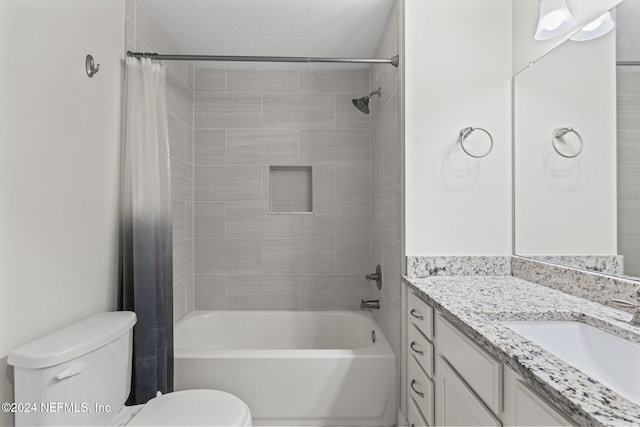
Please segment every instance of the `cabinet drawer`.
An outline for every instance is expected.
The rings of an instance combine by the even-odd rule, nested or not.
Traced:
[[[418,296],[411,292],[408,292],[408,305],[407,310],[409,323],[413,323],[420,331],[425,336],[431,340],[433,340],[433,308],[420,299]]]
[[[413,355],[419,364],[429,377],[433,379],[433,346],[418,330],[414,325],[410,324],[408,327],[408,350],[406,354]]]
[[[436,425],[449,426],[502,426],[501,422],[497,419],[491,411],[483,404],[458,375],[441,356],[437,356],[436,363]]]
[[[501,410],[502,376],[502,364],[493,358],[447,321],[438,313],[435,320],[436,346],[438,350],[462,378],[495,414],[499,414]]]
[[[430,425],[434,425],[434,385],[433,383],[419,366],[417,360],[412,356],[408,356],[408,385],[409,389],[408,396],[416,403],[418,408],[426,421]]]
[[[419,409],[418,410],[417,403],[410,397],[408,407],[408,419],[409,427],[425,427],[430,426],[423,417]]]

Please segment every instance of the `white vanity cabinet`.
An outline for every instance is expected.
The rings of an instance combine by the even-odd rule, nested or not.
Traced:
[[[499,426],[506,425],[525,426],[572,425],[558,410],[531,389],[523,379],[488,353],[474,341],[409,289],[407,293],[407,409],[409,425],[417,427],[422,425],[433,426]]]

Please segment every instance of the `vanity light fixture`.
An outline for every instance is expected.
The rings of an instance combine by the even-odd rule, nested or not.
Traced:
[[[575,25],[576,21],[569,10],[567,5],[566,0],[538,0],[540,12],[538,23],[534,38],[537,40],[545,40],[553,38],[565,33],[571,29]]]
[[[575,41],[588,41],[602,36],[610,32],[615,26],[615,22],[610,11],[607,12],[581,29],[581,30],[569,39]]]

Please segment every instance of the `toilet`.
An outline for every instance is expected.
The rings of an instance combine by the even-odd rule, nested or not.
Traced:
[[[214,390],[186,390],[159,395],[143,405],[125,406],[130,390],[132,366],[132,331],[137,316],[132,312],[109,312],[95,315],[44,336],[14,350],[8,355],[8,363],[14,367],[14,398],[16,405],[15,426],[50,426],[54,425],[77,426],[251,426],[251,412],[242,400],[226,392]]]

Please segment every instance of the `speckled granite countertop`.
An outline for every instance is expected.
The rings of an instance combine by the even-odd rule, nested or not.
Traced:
[[[626,399],[499,323],[508,320],[578,320],[640,344],[640,328],[629,325],[631,314],[511,276],[440,276],[424,278],[404,278],[405,282],[424,300],[439,310],[444,317],[470,336],[498,360],[507,365],[527,380],[529,385],[567,414],[579,425],[640,425],[640,406]]]

